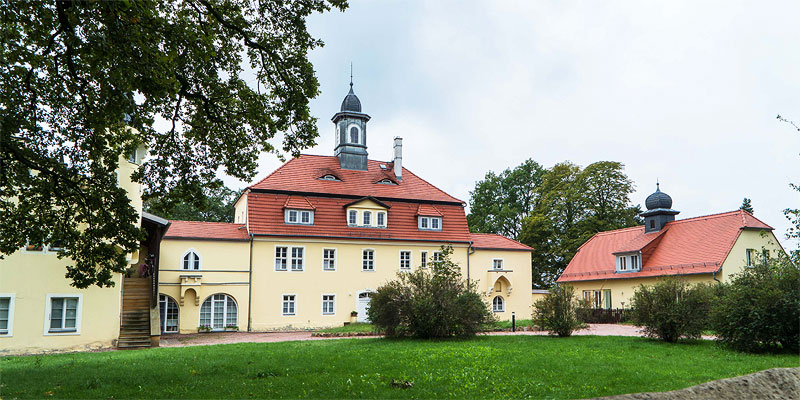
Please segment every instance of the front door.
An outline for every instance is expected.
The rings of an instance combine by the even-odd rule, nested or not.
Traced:
[[[356,309],[357,313],[357,322],[368,322],[368,317],[367,312],[370,303],[372,292],[366,291],[358,294]]]

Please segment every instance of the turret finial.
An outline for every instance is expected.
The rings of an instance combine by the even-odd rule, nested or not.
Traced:
[[[351,61],[351,66],[350,66],[351,71],[350,76],[350,86],[352,89],[353,83],[353,65]]]

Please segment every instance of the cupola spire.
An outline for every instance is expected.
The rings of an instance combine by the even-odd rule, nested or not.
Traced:
[[[675,216],[680,212],[672,209],[672,198],[667,194],[661,191],[659,182],[657,179],[657,190],[646,198],[645,203],[647,210],[641,214],[645,221],[645,233],[660,231],[667,223],[675,220]]]
[[[367,171],[367,166],[366,125],[370,118],[370,116],[362,112],[362,108],[360,100],[354,92],[353,85],[353,73],[351,62],[350,84],[350,88],[348,93],[343,100],[339,112],[332,117],[332,121],[335,125],[336,129],[336,140],[334,152],[340,163],[340,167],[346,169]]]

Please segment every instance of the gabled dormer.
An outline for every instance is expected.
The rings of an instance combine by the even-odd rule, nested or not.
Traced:
[[[370,196],[368,196],[344,205],[347,225],[351,227],[372,228],[387,228],[388,224],[388,211],[390,206]]]
[[[630,253],[626,253],[616,254],[616,272],[618,273],[637,272],[641,270],[641,261],[642,257],[640,252],[634,252]]]
[[[416,214],[417,215],[418,229],[428,231],[441,231],[443,224],[443,215],[435,206],[426,204],[420,204]]]
[[[289,196],[283,208],[284,212],[284,220],[285,224],[298,225],[314,225],[314,214],[315,208],[305,197],[297,196]]]

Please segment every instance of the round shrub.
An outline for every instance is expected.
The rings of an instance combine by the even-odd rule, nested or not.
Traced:
[[[796,353],[800,350],[800,270],[784,256],[747,269],[735,275],[730,282],[722,285],[720,298],[712,309],[711,319],[713,328],[716,332],[719,343],[734,349],[753,352],[764,351],[786,351]]]
[[[573,331],[582,327],[583,325],[579,318],[585,307],[584,303],[577,299],[574,293],[574,288],[568,284],[556,284],[550,289],[550,293],[543,298],[536,301],[534,305],[534,310],[532,318],[535,324],[552,335],[563,337],[571,336]]]
[[[641,285],[636,289],[632,301],[632,321],[636,324],[644,327],[645,336],[654,337],[669,342],[674,342],[683,337],[693,339],[700,338],[704,329],[708,326],[708,316],[714,296],[714,288],[708,284],[701,284],[691,285],[683,279],[673,278],[666,278],[653,285]]]
[[[454,336],[474,336],[483,326],[494,322],[493,314],[476,289],[475,283],[463,279],[458,264],[451,261],[452,247],[443,247],[441,259],[428,262],[428,268],[418,268],[412,272],[399,272],[397,278],[378,288],[372,296],[368,313],[370,321],[390,337],[399,336],[411,336],[421,338],[438,338]]]

